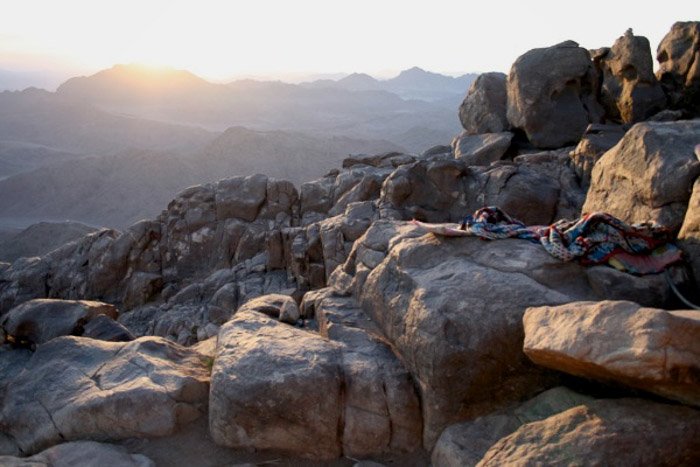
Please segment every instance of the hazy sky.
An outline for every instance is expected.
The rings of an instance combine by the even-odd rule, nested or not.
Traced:
[[[383,76],[415,65],[429,70],[450,73],[473,71],[507,71],[515,58],[531,48],[551,45],[572,38],[588,49],[608,46],[630,26],[636,34],[649,37],[653,51],[675,20],[700,20],[700,2],[667,0],[660,2],[589,0],[585,2],[488,0],[481,2],[437,0],[415,1],[372,0],[200,0],[194,1],[162,0],[0,0],[0,69],[78,71],[87,73],[119,63],[140,63],[188,69],[206,78],[221,79],[237,75],[271,75],[289,73],[361,71]]]

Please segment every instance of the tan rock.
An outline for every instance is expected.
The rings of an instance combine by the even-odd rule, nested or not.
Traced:
[[[619,301],[571,303],[555,307],[549,306],[528,308],[523,319],[525,330],[524,352],[534,363],[578,376],[617,382],[689,404],[700,406],[700,311],[685,310],[671,311],[642,307],[633,302]]]
[[[696,291],[700,291],[700,178],[694,182],[693,190],[681,229],[678,235],[679,244],[688,256],[690,265],[691,265],[697,286]],[[700,144],[695,150],[700,159]]]
[[[618,466],[641,465],[697,465],[700,460],[700,452],[697,448],[700,435],[700,412],[687,407],[661,404],[640,399],[618,399],[593,401],[548,418],[521,426],[516,432],[496,442],[479,462],[479,466],[526,465],[605,465]]]
[[[700,119],[691,121],[642,123],[637,124],[628,131],[619,143],[603,155],[593,168],[590,187],[582,211],[586,213],[605,211],[629,223],[653,221],[673,229],[680,229],[689,200],[693,183],[700,173],[700,162],[692,152],[700,137]]]

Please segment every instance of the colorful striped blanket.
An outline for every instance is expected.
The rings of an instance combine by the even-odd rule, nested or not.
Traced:
[[[416,221],[412,222],[428,231],[440,236],[475,236],[489,240],[508,238],[520,238],[541,244],[548,253],[563,261],[571,261],[576,259],[583,265],[607,264],[620,270],[639,275],[657,273],[662,271],[668,266],[681,260],[682,251],[673,244],[671,232],[667,229],[647,223],[629,225],[609,214],[600,212],[590,213],[574,221],[562,220],[548,226],[527,226],[519,220],[513,218],[497,207],[487,207],[478,210],[473,214],[467,216],[458,228],[453,225],[441,224],[428,224]]]

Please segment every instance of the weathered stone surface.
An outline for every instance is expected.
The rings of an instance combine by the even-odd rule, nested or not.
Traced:
[[[127,343],[115,343],[69,336],[57,338],[39,347],[22,371],[9,381],[0,404],[0,432],[7,433],[24,454],[32,454],[60,442],[85,439],[102,440],[114,440],[132,437],[149,437],[170,435],[182,425],[199,417],[206,407],[209,373],[203,356],[159,338],[143,338]]]
[[[424,422],[424,445],[429,449],[446,425],[485,414],[536,391],[547,381],[544,375],[530,364],[522,351],[523,334],[522,317],[526,307],[536,303],[563,304],[585,297],[603,298],[590,287],[585,268],[573,263],[562,263],[548,255],[539,245],[517,240],[487,242],[474,238],[442,238],[426,235],[419,238],[408,238],[393,242],[388,254],[373,270],[362,272],[358,261],[354,274],[365,277],[361,289],[348,285],[347,290],[356,290],[360,297],[363,310],[378,324],[419,384]],[[351,275],[352,268],[345,264],[344,273]],[[485,386],[499,391],[484,391]],[[630,283],[637,278],[628,275]],[[352,284],[353,278],[344,282]]]
[[[243,307],[231,320],[222,327],[218,337],[217,352],[212,374],[209,410],[210,431],[215,442],[228,447],[276,450],[297,456],[316,459],[333,459],[341,454],[341,445],[338,431],[341,421],[341,387],[340,352],[338,346],[308,331],[298,329]]]
[[[480,461],[479,466],[528,465],[695,465],[700,461],[700,453],[697,449],[697,441],[700,434],[700,412],[691,408],[656,403],[640,399],[618,399],[593,401],[537,422],[525,424],[514,433],[496,442]]]
[[[411,376],[381,337],[379,330],[361,309],[352,297],[337,297],[330,289],[323,289],[311,295],[314,304],[306,303],[306,309],[313,307],[321,335],[341,345],[344,397],[342,443],[344,455],[354,457],[366,457],[393,453],[412,452],[418,450],[421,444],[422,422],[418,397]]]
[[[666,104],[666,97],[654,74],[650,45],[647,38],[640,36],[635,36],[630,29],[625,34],[617,39],[611,49],[606,49],[598,57],[594,57],[595,62],[603,77],[601,93],[601,101],[606,111],[606,118],[612,120],[624,123],[634,123],[644,120],[665,108]]]
[[[506,116],[506,101],[507,97],[506,86],[507,75],[497,72],[481,73],[470,87],[467,95],[461,105],[459,111],[460,121],[467,134],[498,133],[509,130],[509,125]]]
[[[700,22],[693,21],[689,22],[678,22],[673,25],[670,31],[662,40],[657,49],[657,59],[660,65],[656,75],[669,96],[670,104],[675,108],[685,108],[696,115],[700,115]]]
[[[509,132],[493,133],[489,133],[474,135],[464,132],[463,134],[455,138],[452,144],[455,158],[463,160],[468,165],[488,165],[493,162],[501,160],[510,146],[513,134]]]
[[[512,66],[508,77],[507,88],[507,117],[512,127],[520,129],[525,132],[531,143],[538,148],[556,148],[578,143],[589,123],[598,123],[603,114],[595,99],[596,75],[588,51],[571,40],[551,47],[531,50],[518,58]]]
[[[17,342],[24,341],[38,345],[47,342],[55,337],[69,335],[83,335],[85,325],[99,316],[105,316],[111,321],[117,318],[117,310],[113,305],[94,301],[83,301],[44,299],[36,299],[24,303],[10,310],[0,321],[0,325],[6,334],[13,337]]]
[[[592,398],[575,392],[564,387],[557,387],[544,392],[515,408],[501,411],[471,421],[453,425],[444,430],[437,442],[431,456],[432,465],[439,467],[464,467],[477,465],[489,449],[493,445],[502,438],[509,435],[525,424],[544,419],[584,403],[590,402]]]
[[[82,336],[105,341],[130,341],[135,339],[135,336],[125,327],[111,318],[105,315],[99,315],[86,323],[83,331]]]
[[[693,183],[700,173],[700,163],[692,151],[700,136],[700,120],[654,123],[640,123],[631,128],[618,144],[602,156],[593,169],[590,188],[582,211],[588,213],[603,210],[629,223],[653,221],[673,229],[680,229],[688,205]]]
[[[651,308],[644,308],[632,302],[618,301],[572,303],[555,307],[528,308],[523,319],[525,331],[524,352],[533,362],[550,368],[580,376],[618,382],[700,407],[700,311],[686,310],[669,311]]]
[[[696,290],[700,291],[700,178],[697,178],[693,186],[693,190],[681,229],[678,236],[679,244],[688,256],[689,260],[697,286]],[[696,155],[700,161],[700,146],[696,146]]]
[[[587,128],[579,143],[576,147],[570,154],[575,172],[579,178],[583,187],[588,189],[593,168],[602,155],[618,143],[625,133],[622,126],[610,124],[606,125],[598,124],[591,124]]]
[[[105,466],[116,467],[155,467],[155,463],[146,456],[139,454],[130,454],[123,448],[109,444],[92,441],[76,441],[57,445],[32,456],[26,457],[0,456],[0,465],[8,467],[71,467],[75,466],[86,467],[101,467]]]

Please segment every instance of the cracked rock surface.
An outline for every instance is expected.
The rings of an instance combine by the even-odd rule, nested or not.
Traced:
[[[125,343],[108,342],[70,336],[57,338],[40,346],[21,371],[8,381],[0,398],[0,433],[16,444],[17,450],[24,455],[32,454],[60,442],[83,439],[114,440],[132,437],[152,437],[172,434],[182,425],[199,417],[205,411],[208,389],[209,374],[204,356],[158,337],[147,337]]]

